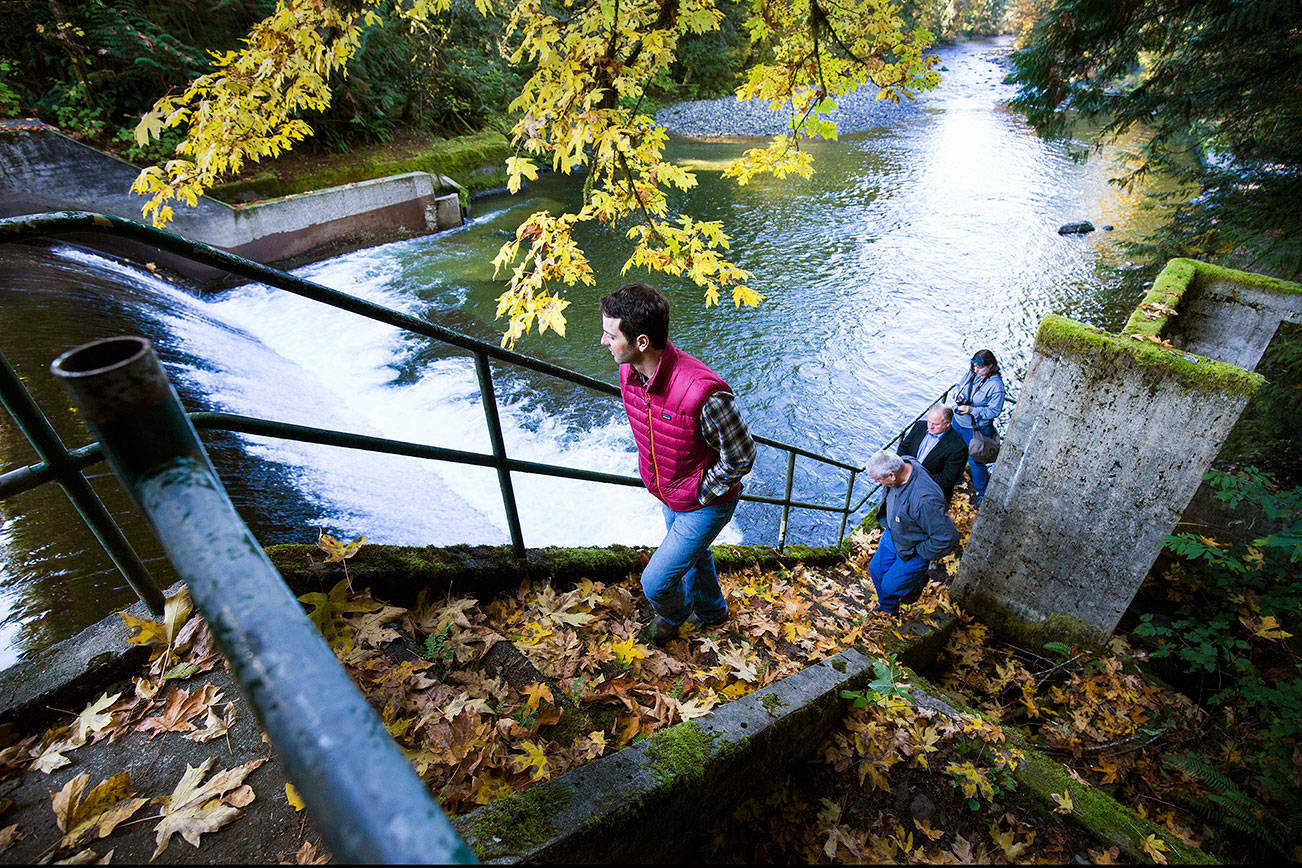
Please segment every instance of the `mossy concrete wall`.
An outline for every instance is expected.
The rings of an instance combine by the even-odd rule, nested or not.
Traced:
[[[1176,348],[1250,370],[1255,369],[1281,322],[1302,323],[1302,285],[1265,276],[1215,266],[1188,259],[1176,259],[1169,263],[1123,330],[1123,334],[1151,335],[1168,342]]]
[[[202,196],[195,207],[177,204],[170,231],[263,263],[300,261],[313,251],[367,244],[459,226],[463,220],[457,184],[448,178],[421,172],[412,172],[236,207]],[[11,124],[0,130],[0,217],[64,210],[92,211],[140,221],[143,199],[129,192],[139,168],[68,138],[40,123]],[[198,280],[217,280],[223,273],[130,241],[89,236],[74,240],[110,253],[148,259]]]
[[[457,818],[453,824],[482,860],[514,862],[640,863],[681,861],[692,855],[707,824],[765,787],[818,746],[845,711],[839,691],[861,689],[872,678],[872,662],[859,652],[851,649],[698,718],[657,733],[650,740],[592,761],[560,777]]]
[[[1259,375],[1212,359],[1170,349],[1146,339],[1113,335],[1052,315],[1042,322],[1024,385],[951,592],[969,612],[1028,642],[1059,640],[1099,643],[1112,633],[1249,398],[1263,382]]]

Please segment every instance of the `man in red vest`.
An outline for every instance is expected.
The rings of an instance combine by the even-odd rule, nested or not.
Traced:
[[[627,284],[601,300],[603,343],[618,363],[622,398],[638,448],[640,475],[648,490],[662,502],[667,534],[643,571],[641,584],[655,614],[643,638],[660,646],[678,635],[678,628],[692,615],[709,627],[726,621],[728,612],[709,547],[736,511],[742,478],[754,464],[754,443],[734,405],[730,387],[712,370],[668,341],[669,303],[662,293],[645,283]]]

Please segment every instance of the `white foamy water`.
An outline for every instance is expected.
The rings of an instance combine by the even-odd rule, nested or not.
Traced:
[[[413,383],[395,379],[416,346],[397,329],[262,285],[246,285],[202,305],[213,318],[239,328],[259,349],[252,359],[222,346],[195,348],[202,357],[216,361],[211,370],[197,369],[189,373],[199,387],[232,412],[482,453],[492,452],[472,358],[441,358],[423,365]],[[509,540],[496,471],[485,468],[247,437],[250,451],[268,460],[297,466],[301,491],[336,520],[340,532],[394,544],[502,543]],[[515,473],[512,477],[525,542],[531,547],[554,545],[655,544],[663,537],[663,522],[657,503],[642,489]],[[637,460],[626,421],[616,401],[600,398],[612,411],[587,430],[577,430],[537,406],[540,397],[506,373],[496,379],[506,452],[519,459],[635,476]],[[389,308],[419,315],[422,305],[401,288],[401,272],[381,247],[300,269],[297,275]],[[721,539],[735,542],[741,535],[730,527]]]

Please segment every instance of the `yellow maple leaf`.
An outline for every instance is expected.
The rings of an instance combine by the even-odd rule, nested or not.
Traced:
[[[1167,864],[1167,858],[1164,852],[1169,849],[1167,844],[1155,834],[1150,834],[1144,840],[1139,843],[1139,849],[1151,857],[1156,864]]]
[[[90,837],[104,838],[149,801],[144,798],[133,798],[128,791],[130,784],[129,774],[124,772],[112,776],[88,792],[85,789],[90,777],[85,773],[68,781],[60,791],[52,794],[52,807],[59,829],[65,833],[58,845],[60,849],[71,849]]]
[[[1050,794],[1056,805],[1053,812],[1065,814],[1072,812],[1074,806],[1069,791],[1065,791],[1061,794],[1055,793]]]
[[[524,692],[527,697],[527,707],[531,710],[538,708],[541,702],[554,703],[555,701],[553,693],[548,685],[538,682],[534,682],[524,688]]]
[[[511,756],[512,767],[518,772],[530,771],[532,780],[537,781],[546,779],[550,773],[550,768],[548,760],[542,748],[532,740],[524,740],[517,745],[522,751]]]
[[[288,804],[297,812],[301,811],[306,807],[293,783],[285,783],[285,791]]]
[[[622,666],[628,666],[648,656],[648,651],[637,643],[635,637],[630,637],[622,641],[611,643],[611,648],[615,656],[616,662]]]
[[[1263,617],[1261,622],[1254,628],[1254,635],[1266,639],[1276,640],[1289,638],[1294,635],[1282,629],[1275,616],[1268,615]]]

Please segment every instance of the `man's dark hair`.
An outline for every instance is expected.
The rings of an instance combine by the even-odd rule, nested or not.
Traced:
[[[635,341],[638,336],[645,334],[649,339],[652,349],[663,350],[667,344],[670,306],[667,298],[656,288],[644,283],[630,283],[601,298],[601,311],[604,316],[620,320],[621,333],[630,341]]]

